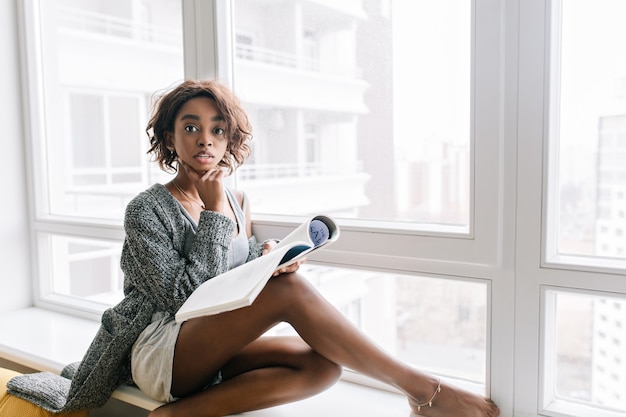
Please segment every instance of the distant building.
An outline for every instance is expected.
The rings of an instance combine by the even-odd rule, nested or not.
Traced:
[[[595,248],[597,256],[606,257],[624,258],[626,251],[626,164],[626,114],[601,117],[599,121],[599,128],[597,190],[597,211]],[[626,403],[626,301],[607,298],[598,298],[594,300],[593,327],[592,397],[594,401],[607,406],[623,408]]]
[[[600,298],[594,300],[594,308],[592,361],[592,400],[603,405],[623,409],[626,402],[626,301],[606,298]]]

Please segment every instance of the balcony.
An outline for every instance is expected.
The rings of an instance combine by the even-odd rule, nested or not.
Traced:
[[[123,40],[132,40],[136,42],[149,43],[178,48],[182,46],[182,41],[181,28],[169,28],[162,25],[158,25],[143,23],[133,19],[116,17],[108,14],[93,12],[87,10],[63,6],[57,7],[58,17],[58,27],[66,31],[71,31],[87,33],[94,35],[99,35],[108,38],[119,38]]]
[[[341,112],[356,114],[366,113],[368,109],[364,101],[364,96],[369,84],[361,78],[361,70],[355,66],[333,66],[323,65],[321,61],[280,51],[239,43],[236,47],[236,68],[237,90],[242,100],[250,103],[281,107],[286,107]],[[327,100],[332,95],[333,100]]]
[[[361,170],[357,170],[353,172],[323,172],[319,164],[269,164],[265,165],[253,165],[239,168],[238,187],[246,191],[251,200],[253,212],[266,214],[287,213],[294,215],[306,215],[323,212],[329,214],[350,217],[361,207],[369,203],[365,190],[365,186],[370,176]]]

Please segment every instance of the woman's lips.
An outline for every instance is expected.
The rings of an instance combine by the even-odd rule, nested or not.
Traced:
[[[214,158],[214,157],[215,156],[210,153],[199,153],[194,156],[194,158],[197,160],[202,163],[204,163],[208,162]]]

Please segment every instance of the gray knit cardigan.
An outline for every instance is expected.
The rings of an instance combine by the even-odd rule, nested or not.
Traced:
[[[103,313],[100,328],[81,362],[69,365],[58,375],[47,372],[22,375],[14,378],[7,384],[8,392],[36,404],[49,411],[56,412],[96,408],[103,405],[119,385],[132,382],[130,368],[130,353],[132,346],[139,335],[150,322],[154,312],[161,311],[174,314],[188,297],[202,282],[227,270],[229,246],[235,227],[234,221],[223,215],[208,210],[201,213],[194,242],[188,257],[184,258],[185,230],[186,225],[179,205],[163,185],[156,184],[133,199],[126,208],[124,224],[126,234],[121,257],[121,267],[124,273],[124,297],[121,302]],[[258,257],[261,252],[261,245],[252,237],[249,241],[249,260]]]

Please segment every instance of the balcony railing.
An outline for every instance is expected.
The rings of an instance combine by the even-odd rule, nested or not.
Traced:
[[[236,46],[236,56],[238,59],[259,62],[267,64],[285,67],[303,69],[313,71],[319,71],[319,61],[315,59],[305,57],[301,57],[291,54],[275,50],[247,45],[242,43]]]
[[[66,29],[109,37],[157,44],[163,46],[181,47],[182,38],[180,29],[167,28],[160,25],[153,25],[126,18],[122,18],[102,13],[94,12],[71,7],[58,6],[59,27]],[[358,67],[335,67],[329,66],[323,67],[318,59],[307,57],[263,47],[249,45],[244,42],[236,41],[236,58],[240,60],[311,72],[326,73],[354,78],[362,78],[362,72]]]
[[[307,177],[318,176],[323,174],[323,170],[320,163],[311,163],[303,164],[292,163],[288,164],[255,164],[245,165],[239,168],[237,172],[238,178],[244,181],[273,179],[284,178]]]
[[[267,48],[260,47],[238,42],[236,46],[236,59],[243,61],[247,61],[281,67],[313,72],[326,73],[359,79],[362,78],[362,71],[356,67],[345,68],[328,66],[323,68],[318,59],[301,56]]]
[[[59,6],[58,9],[59,23],[59,27],[78,31],[82,31],[109,37],[114,37],[163,45],[180,47],[182,44],[182,37],[180,29],[167,28],[160,25],[152,25],[128,19],[113,16],[106,14],[88,11],[71,7]]]

